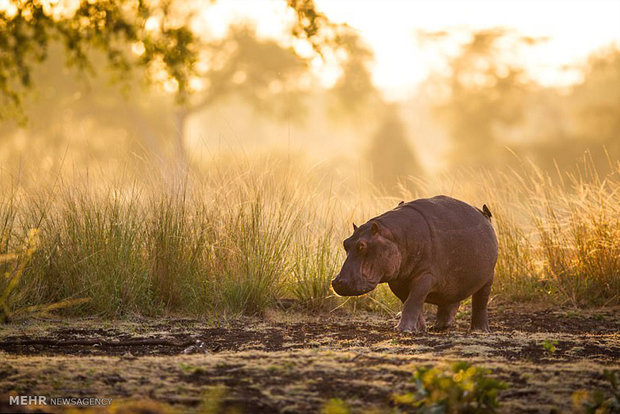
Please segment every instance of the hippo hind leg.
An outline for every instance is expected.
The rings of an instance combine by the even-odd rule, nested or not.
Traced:
[[[492,280],[472,295],[472,309],[471,330],[480,330],[485,332],[489,332],[487,306],[492,284]]]
[[[434,330],[444,330],[453,326],[455,317],[456,314],[460,305],[460,301],[455,303],[448,304],[442,305],[438,305],[436,319],[436,321],[433,327]]]

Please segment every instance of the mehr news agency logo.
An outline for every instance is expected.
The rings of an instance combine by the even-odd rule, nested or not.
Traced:
[[[9,395],[9,406],[76,406],[80,407],[99,406],[109,406],[112,402],[112,398],[82,397],[53,397],[29,395]]]

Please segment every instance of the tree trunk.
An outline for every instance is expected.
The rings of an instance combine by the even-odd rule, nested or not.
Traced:
[[[188,166],[188,161],[185,142],[185,129],[187,120],[190,112],[185,106],[178,108],[175,115],[175,150],[176,158],[175,163],[178,170],[182,175],[186,173]]]

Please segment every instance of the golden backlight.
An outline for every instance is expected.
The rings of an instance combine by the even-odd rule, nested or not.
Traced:
[[[565,86],[581,79],[580,73],[570,68],[585,58],[594,50],[620,40],[620,2],[614,0],[576,1],[545,0],[541,1],[491,0],[462,1],[456,0],[390,0],[384,1],[316,0],[317,7],[335,22],[348,24],[358,30],[361,36],[372,48],[375,58],[372,68],[374,82],[390,99],[399,100],[408,98],[417,85],[441,64],[441,54],[418,41],[417,31],[437,31],[466,28],[475,30],[499,27],[512,28],[527,36],[549,38],[546,42],[526,52],[520,58],[538,81],[545,85]],[[260,35],[278,38],[283,34],[281,22],[288,15],[283,2],[275,0],[251,1],[220,1],[203,12],[211,33],[223,37],[229,22],[250,19],[256,24]],[[448,52],[454,53],[461,37],[448,47]],[[334,74],[328,71],[325,75],[327,84],[334,81]]]
[[[620,311],[620,0],[375,0],[0,0],[0,413],[74,409],[86,413],[295,413],[530,412],[617,413],[619,401]]]

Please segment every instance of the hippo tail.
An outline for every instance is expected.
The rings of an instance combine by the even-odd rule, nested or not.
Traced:
[[[491,220],[492,214],[486,204],[483,204],[482,210],[478,209],[482,215],[483,214],[487,219]]]

